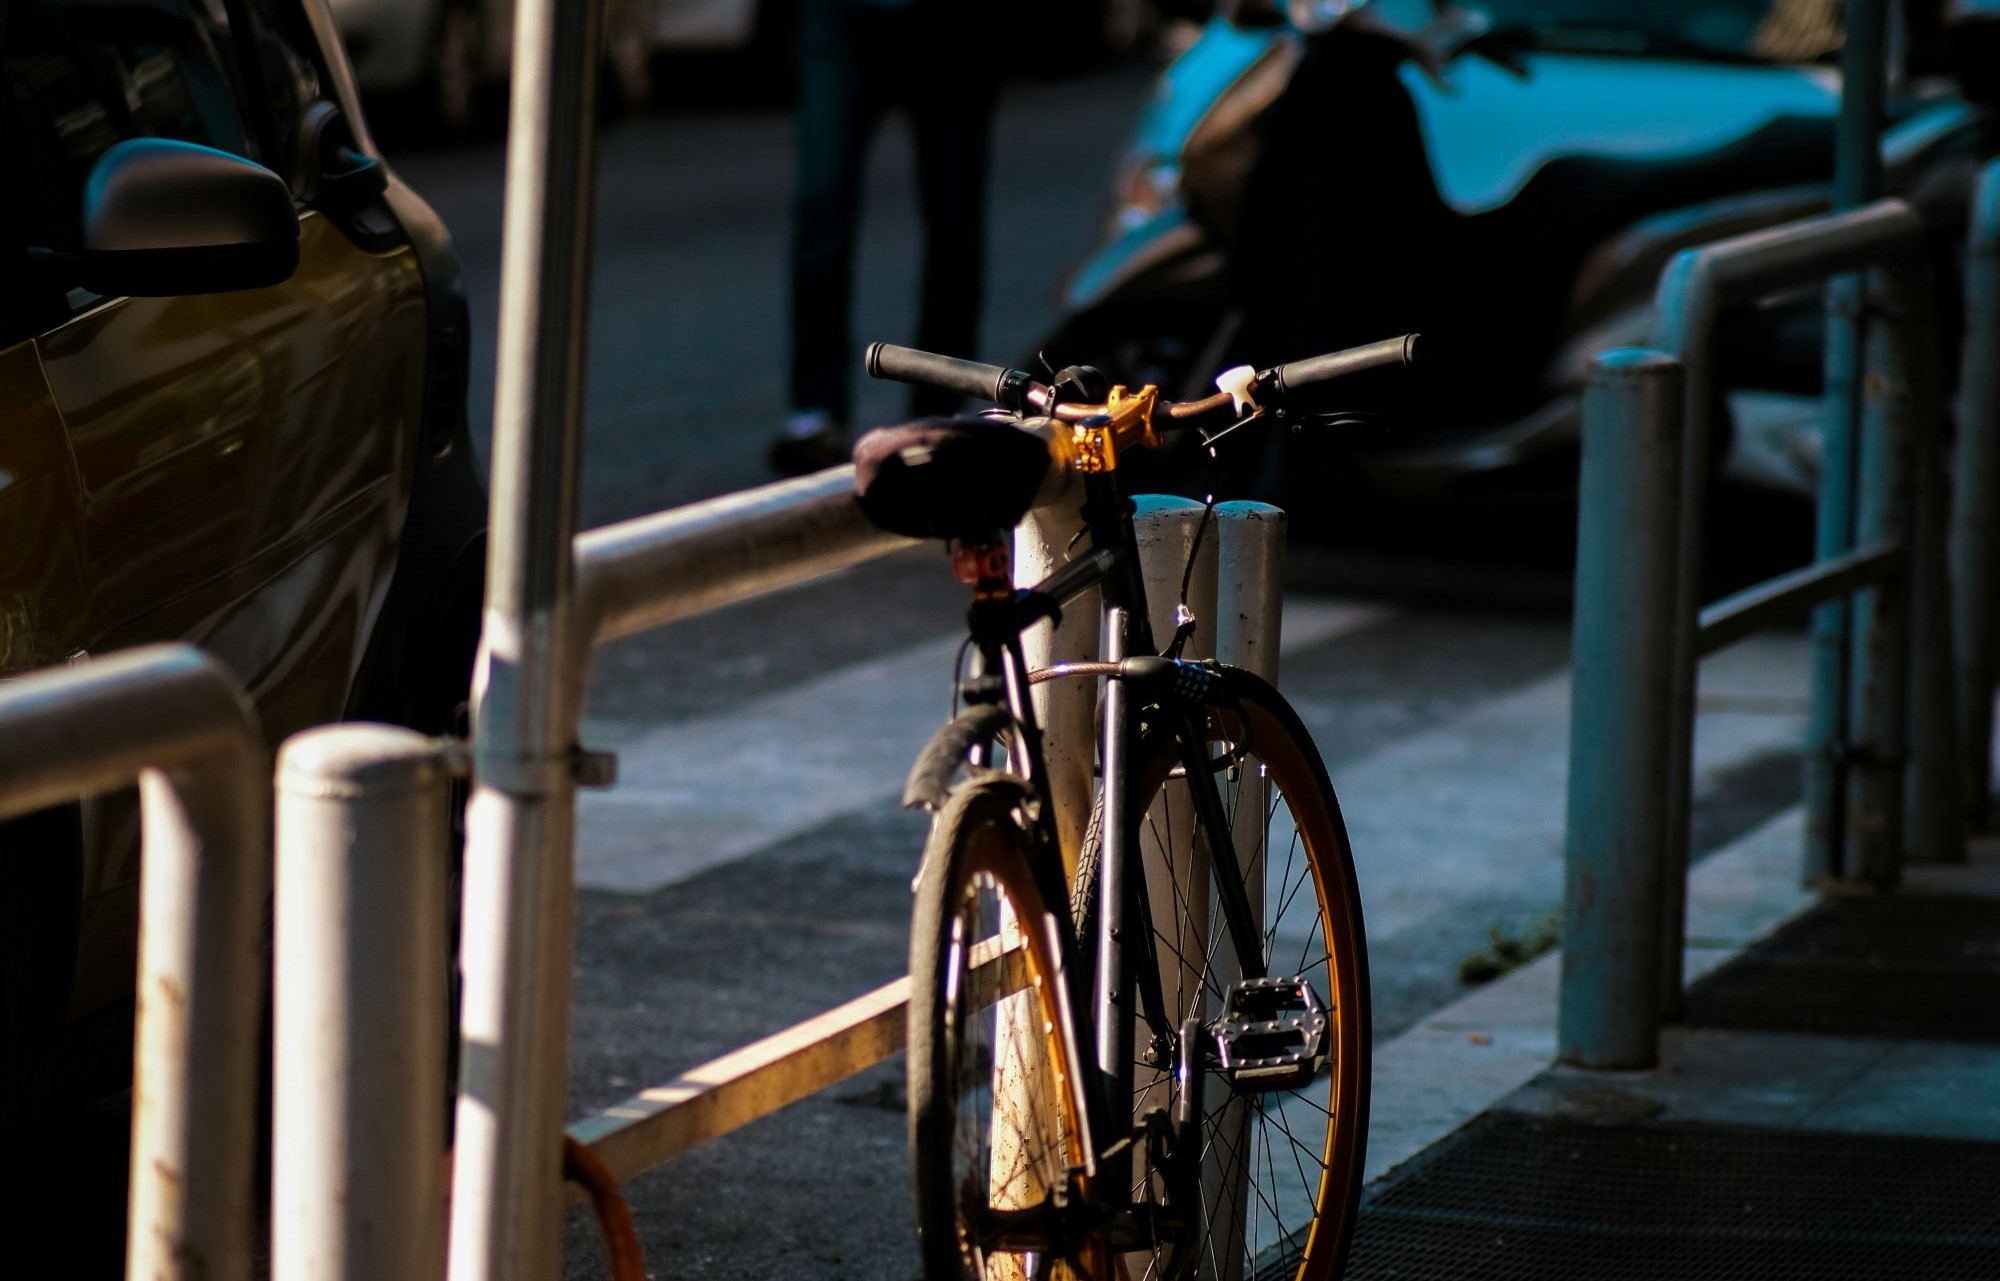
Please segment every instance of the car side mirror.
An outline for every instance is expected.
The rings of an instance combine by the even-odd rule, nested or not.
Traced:
[[[72,282],[105,296],[180,296],[270,287],[291,278],[299,262],[299,229],[293,200],[286,182],[265,167],[222,151],[174,139],[141,138],[122,141],[104,152],[92,168],[84,190],[82,247],[79,252],[35,254],[64,268]]]

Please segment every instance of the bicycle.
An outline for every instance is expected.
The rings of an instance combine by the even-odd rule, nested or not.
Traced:
[[[1025,373],[878,343],[867,352],[868,373],[991,401],[986,418],[927,421],[874,432],[856,444],[857,496],[871,520],[898,533],[949,539],[957,578],[971,586],[970,675],[956,681],[953,717],[912,767],[904,800],[934,812],[913,910],[908,1046],[909,1130],[921,1251],[929,1281],[965,1278],[1329,1278],[1344,1262],[1358,1203],[1369,1101],[1369,1014],[1365,940],[1350,850],[1326,769],[1299,718],[1270,684],[1245,670],[1180,657],[1196,621],[1182,608],[1174,640],[1155,649],[1120,456],[1159,443],[1161,427],[1192,427],[1232,409],[1235,428],[1285,414],[1289,392],[1366,369],[1411,362],[1414,336],[1265,370],[1230,370],[1216,396],[1179,406],[1075,366],[1042,385]],[[1102,680],[1097,799],[1071,891],[1057,839],[1048,772],[1029,688],[1048,680]],[[1080,473],[1087,546],[1040,584],[1014,585],[1007,537],[1055,474]],[[1095,587],[1102,595],[1104,657],[1027,671],[1021,635]]]

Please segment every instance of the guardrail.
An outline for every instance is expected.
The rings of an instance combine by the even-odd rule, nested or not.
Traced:
[[[1932,856],[1950,856],[1963,838],[1945,587],[1933,306],[1920,219],[1899,201],[1886,201],[1682,252],[1667,269],[1657,297],[1657,351],[1618,351],[1598,358],[1586,397],[1579,540],[1559,1057],[1572,1064],[1603,1068],[1649,1067],[1657,1058],[1658,1025],[1680,999],[1696,664],[1703,655],[1817,606],[1808,775],[1808,879],[1893,883],[1905,854],[1904,806],[1912,691],[1917,698],[1911,833]],[[1816,563],[1699,609],[1703,516],[1716,393],[1712,336],[1721,313],[1773,291],[1860,271],[1869,271],[1861,433],[1850,441],[1842,413],[1829,414]]]
[[[251,1273],[251,1212],[264,911],[271,874],[266,854],[267,792],[265,756],[253,713],[236,680],[192,646],[153,646],[66,669],[9,680],[0,691],[0,819],[138,783],[141,797],[141,916],[127,1276],[165,1281],[247,1281]]]
[[[872,527],[853,500],[853,468],[849,466],[593,530],[576,538],[578,669],[564,687],[564,720],[580,722],[586,665],[592,646],[792,586],[915,544]],[[692,1146],[746,1124],[894,1054],[903,1044],[907,981],[899,980],[802,1024],[784,1030],[573,1124],[568,1133],[591,1146],[619,1179],[629,1178]]]

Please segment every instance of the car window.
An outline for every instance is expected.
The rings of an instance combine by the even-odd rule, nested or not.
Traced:
[[[16,233],[25,243],[64,249],[78,246],[84,185],[92,165],[112,144],[147,135],[199,143],[248,157],[252,151],[242,117],[225,16],[219,0],[10,0],[5,50],[0,57],[9,97],[5,140],[8,171],[20,176]]]
[[[298,132],[309,108],[324,96],[317,45],[298,5],[290,0],[227,0],[236,30],[249,29],[250,39],[238,41],[238,50],[254,89],[252,98],[267,101],[267,108],[258,114],[266,133],[252,140],[261,153],[258,159],[293,183],[295,193],[302,190],[307,177],[299,170]]]

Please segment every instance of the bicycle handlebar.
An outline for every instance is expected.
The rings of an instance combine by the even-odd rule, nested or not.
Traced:
[[[1270,392],[1280,399],[1290,391],[1372,369],[1412,365],[1416,363],[1419,335],[1411,334],[1278,366],[1258,375],[1258,389]]]
[[[938,388],[976,399],[1018,407],[1015,403],[1032,383],[1030,376],[1024,372],[890,344],[878,342],[869,347],[866,354],[866,370],[871,377]]]
[[[1051,403],[1052,391],[1021,371],[879,342],[868,347],[865,360],[867,373],[872,377],[933,387],[1022,411],[1033,408],[1071,419],[1100,411],[1093,407]],[[1256,375],[1255,392],[1278,406],[1291,391],[1373,369],[1415,365],[1420,335],[1410,334],[1274,367]],[[1233,397],[1225,393],[1202,400],[1177,404],[1161,401],[1161,408],[1170,419],[1186,419],[1231,405]]]

